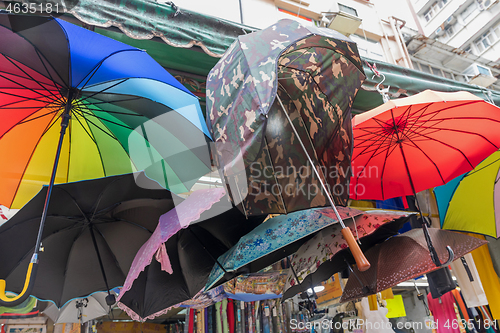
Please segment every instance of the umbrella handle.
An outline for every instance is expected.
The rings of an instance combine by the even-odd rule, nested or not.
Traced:
[[[26,300],[30,295],[33,288],[37,269],[38,263],[34,262],[30,262],[27,272],[26,277],[25,283],[23,289],[21,293],[14,297],[7,297],[5,292],[6,288],[6,281],[0,278],[0,306],[12,307],[20,304]]]
[[[371,266],[368,260],[367,260],[355,239],[350,228],[348,227],[344,227],[341,232],[348,245],[355,260],[358,270],[362,272],[368,270]]]

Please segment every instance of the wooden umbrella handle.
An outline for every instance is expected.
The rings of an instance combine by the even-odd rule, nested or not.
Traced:
[[[343,236],[347,243],[356,262],[358,270],[362,272],[368,270],[371,266],[361,250],[352,233],[351,229],[348,227],[346,227],[341,230]]]

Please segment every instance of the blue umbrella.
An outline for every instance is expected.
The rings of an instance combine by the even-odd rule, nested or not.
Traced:
[[[295,252],[311,235],[324,228],[339,222],[332,208],[314,208],[279,216],[269,219],[241,238],[237,244],[218,258],[217,263],[212,270],[205,288],[207,290],[229,279],[238,274],[258,271],[263,268]],[[338,207],[338,211],[342,219],[348,219],[363,214],[362,211],[346,207]]]

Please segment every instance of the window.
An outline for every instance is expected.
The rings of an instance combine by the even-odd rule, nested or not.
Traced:
[[[443,75],[440,69],[433,67],[431,67],[432,71],[432,75],[433,74],[437,76],[441,76],[442,77]]]
[[[445,71],[443,69],[442,73],[443,72],[445,78],[452,79],[453,79],[453,74]]]
[[[447,4],[449,0],[441,0],[432,4],[430,8],[424,13],[424,19],[428,22],[443,8],[445,4]]]
[[[354,34],[349,36],[357,45],[359,53],[362,57],[366,57],[371,59],[376,60],[386,61],[383,49],[381,45],[378,41],[373,40]]]
[[[463,50],[466,52],[472,54],[472,48],[470,44],[469,46],[468,46]]]
[[[338,3],[339,11],[341,11],[357,17],[358,15],[356,9],[353,8],[342,4]]]
[[[423,72],[430,74],[432,74],[429,66],[424,64],[420,64],[420,67]]]
[[[480,53],[481,53],[487,49],[496,42],[499,38],[495,32],[498,28],[499,27],[495,27],[497,28],[491,29],[486,32],[479,38],[474,42],[474,44]]]
[[[445,33],[448,38],[448,39],[452,37],[455,33],[455,29],[454,26],[451,25],[449,26],[445,29]]]
[[[465,10],[461,13],[461,17],[465,24],[466,23],[473,18],[472,17],[474,16],[470,15],[478,11],[478,7],[476,3],[477,2],[472,2],[469,6],[465,8]]]

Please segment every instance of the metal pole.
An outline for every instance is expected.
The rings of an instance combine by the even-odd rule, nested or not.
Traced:
[[[423,231],[433,263],[438,267],[440,267],[449,264],[454,259],[454,255],[452,249],[447,245],[447,250],[449,254],[449,259],[443,264],[440,262],[438,254],[433,245],[432,240],[429,234],[427,224],[424,219],[419,202],[418,201],[412,178],[409,169],[403,147],[402,146],[402,140],[399,135],[399,131],[396,124],[393,114],[391,112],[392,120],[393,118],[394,130],[398,139],[397,141],[404,163],[407,174],[413,194],[414,194],[417,205],[418,210],[422,219],[422,227]]]
[[[307,157],[310,164],[316,175],[317,176],[323,190],[328,199],[331,206],[332,207],[337,218],[343,229],[346,227],[344,223],[337,210],[332,198],[323,181],[318,171],[315,166],[315,165],[307,151],[305,146],[302,141],[286,110],[279,96],[276,96],[283,110],[283,112],[287,118],[291,126],[293,131],[297,138],[304,152]]]
[[[358,267],[358,270],[362,271],[366,271],[370,268],[370,264],[364,255],[354,237],[350,228],[346,227],[340,215],[337,210],[332,198],[323,181],[304,145],[283,104],[279,95],[276,95],[282,109],[290,124],[294,133],[315,173],[320,183],[339,222],[342,227],[342,234],[348,245],[352,253]]]
[[[71,107],[73,94],[71,88],[68,92],[67,103],[66,101],[65,109],[62,115],[60,135],[51,177],[48,187],[45,201],[41,219],[37,238],[33,256],[31,260],[32,263],[38,262],[38,252],[40,248],[41,241],[44,227],[48,211],[48,206],[49,204],[53,186],[55,181],[56,174],[61,151],[64,137],[66,130],[69,124]]]
[[[50,181],[48,187],[45,201],[40,223],[36,242],[33,254],[29,264],[25,280],[24,288],[20,294],[10,299],[5,295],[5,281],[0,279],[0,305],[10,307],[19,305],[29,297],[34,286],[34,281],[36,276],[38,264],[38,253],[40,250],[44,226],[48,211],[48,207],[56,175],[58,163],[62,147],[64,136],[69,123],[73,97],[73,91],[69,88],[65,108],[62,114],[60,135]]]

